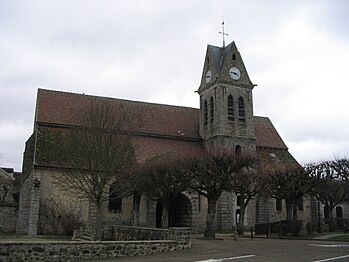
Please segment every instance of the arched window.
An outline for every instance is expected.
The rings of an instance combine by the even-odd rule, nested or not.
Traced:
[[[327,218],[329,218],[329,210],[328,206],[324,206],[324,216],[325,220]]]
[[[207,100],[205,100],[204,103],[204,124],[206,127],[208,120],[208,107]]]
[[[240,122],[244,123],[245,121],[245,110],[244,101],[242,97],[240,97],[238,103],[238,112],[239,122]]]
[[[228,117],[228,121],[233,122],[234,120],[234,107],[233,98],[230,94],[228,97],[227,104]]]
[[[115,192],[115,186],[113,183],[110,187],[109,192],[109,212],[117,213],[121,213],[122,211],[122,198],[118,197],[118,196]]]
[[[213,123],[214,119],[214,102],[213,97],[211,97],[210,102],[210,122]]]
[[[341,206],[337,206],[336,209],[336,217],[339,218],[343,218],[343,210]]]
[[[282,211],[282,199],[280,198],[276,198],[276,211]]]
[[[240,208],[242,201],[242,196],[241,195],[237,195],[237,200],[236,200],[238,208],[239,206]]]
[[[241,156],[242,150],[240,145],[236,145],[235,150],[235,156],[238,158]]]
[[[236,60],[236,54],[234,52],[232,55],[232,60],[236,61],[234,60]]]

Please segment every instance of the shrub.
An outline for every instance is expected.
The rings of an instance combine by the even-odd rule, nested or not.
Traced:
[[[268,223],[264,223],[256,224],[255,227],[255,233],[258,234],[267,234],[267,229],[269,233],[280,233],[281,227],[282,229],[282,235],[287,235],[285,234],[291,233],[292,236],[298,236],[302,226],[302,220],[280,220],[282,221],[277,221]]]
[[[40,216],[43,218],[39,221],[43,221],[39,226],[39,233],[46,234],[53,233],[56,235],[67,235],[72,236],[75,229],[79,229],[83,225],[80,221],[81,213],[79,209],[77,209],[70,205],[68,206],[62,205],[63,201],[60,199],[55,199],[55,200],[43,202],[40,207]]]

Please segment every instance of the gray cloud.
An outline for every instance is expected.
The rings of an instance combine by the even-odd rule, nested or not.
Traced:
[[[243,1],[162,1],[158,0],[142,1],[30,1],[0,1],[0,88],[2,101],[0,108],[0,164],[20,170],[24,143],[32,131],[37,87],[81,93],[198,107],[198,98],[194,91],[198,88],[207,44],[221,45],[220,26],[223,8],[228,42],[235,40],[244,60],[252,81],[259,85],[254,89],[255,113],[270,117],[292,152],[299,161],[303,162],[349,152],[348,135],[349,126],[347,96],[349,49],[348,28],[348,2],[344,0],[332,1],[259,1],[255,0]]]

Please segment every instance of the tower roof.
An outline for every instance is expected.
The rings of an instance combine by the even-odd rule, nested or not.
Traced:
[[[198,92],[201,93],[212,86],[217,83],[224,83],[236,86],[246,87],[250,89],[254,86],[249,77],[242,58],[236,46],[234,41],[227,46],[223,47],[219,47],[211,45],[207,45],[205,61],[202,74],[201,83]],[[229,75],[229,70],[233,67],[238,68],[241,72],[241,78],[237,80],[233,80]],[[212,80],[206,82],[206,75],[208,71],[211,71],[212,76]]]
[[[220,73],[223,66],[224,62],[228,55],[229,54],[230,54],[232,50],[236,50],[234,51],[238,52],[235,44],[233,40],[228,46],[224,47],[219,47],[211,45],[208,45],[207,48],[207,55],[212,59],[212,63],[214,66],[216,72],[219,73]]]

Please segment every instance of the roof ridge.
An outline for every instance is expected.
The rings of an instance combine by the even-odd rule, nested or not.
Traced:
[[[64,94],[68,94],[80,96],[85,96],[98,98],[110,100],[127,102],[145,104],[157,106],[162,106],[178,108],[184,108],[188,109],[199,110],[199,108],[197,108],[186,106],[169,105],[169,104],[156,103],[152,102],[135,100],[118,98],[104,96],[87,94],[83,93],[84,94],[73,92],[65,91],[48,89],[38,88],[38,92],[41,91],[48,92],[52,92]]]

